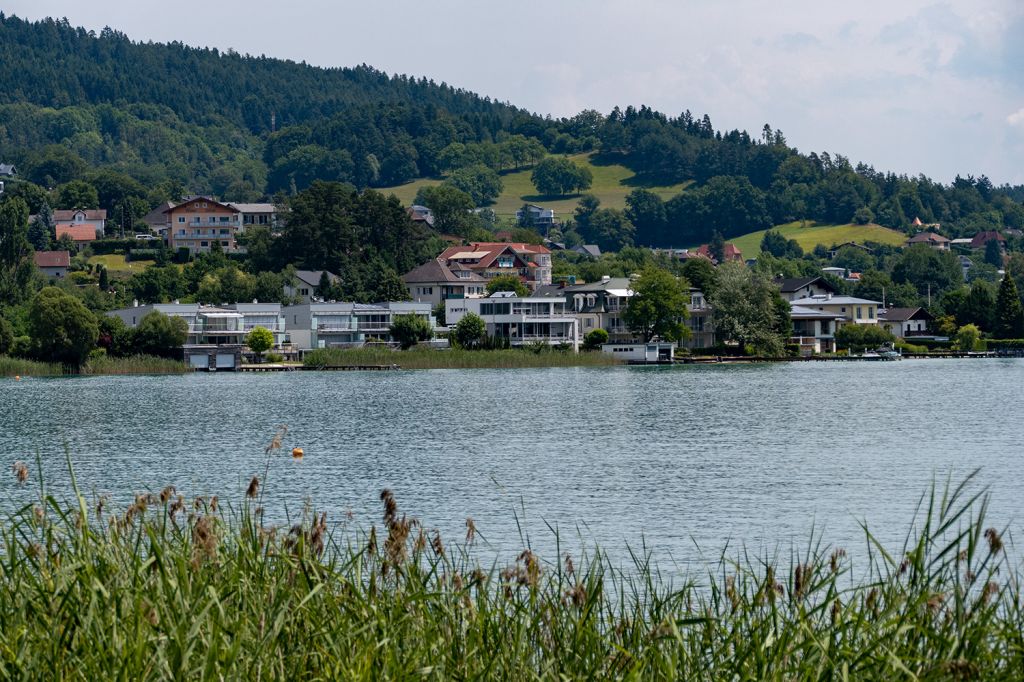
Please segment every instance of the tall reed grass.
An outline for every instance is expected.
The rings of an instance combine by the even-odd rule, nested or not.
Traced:
[[[304,357],[305,367],[322,368],[345,366],[398,365],[404,369],[493,368],[568,367],[573,366],[606,366],[618,364],[618,360],[608,354],[595,352],[575,353],[555,350],[511,349],[481,350],[449,349],[443,350],[415,348],[403,351],[380,348],[356,348],[350,349],[331,348],[314,350]]]
[[[633,554],[633,565],[622,571],[605,555],[540,557],[527,548],[506,565],[487,568],[475,560],[479,532],[468,518],[465,538],[443,538],[422,521],[405,516],[391,491],[383,490],[381,523],[361,533],[344,530],[310,507],[292,527],[263,524],[263,480],[253,478],[242,502],[229,509],[215,498],[188,498],[172,488],[136,498],[127,508],[111,509],[106,499],[88,503],[80,493],[63,505],[40,485],[39,498],[5,520],[0,535],[0,679],[525,679],[902,680],[1020,679],[1024,668],[1024,618],[1021,611],[1020,568],[1007,559],[1005,533],[985,525],[985,498],[965,485],[934,487],[922,500],[913,533],[897,551],[882,547],[865,528],[865,565],[855,572],[845,550],[815,544],[785,561],[723,559],[708,571],[670,580],[659,573],[646,554]],[[13,473],[25,485],[32,485],[29,468],[20,462]]]
[[[42,376],[59,375],[64,373],[64,367],[58,363],[47,363],[12,357],[4,355],[0,355],[0,376]]]
[[[0,355],[0,376],[55,376],[81,374],[86,375],[126,375],[149,374],[174,374],[188,372],[189,368],[184,362],[146,355],[113,358],[102,356],[89,359],[87,363],[79,368],[63,365],[59,363],[48,363]]]

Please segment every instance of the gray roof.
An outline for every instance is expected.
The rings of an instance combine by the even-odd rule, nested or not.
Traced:
[[[795,300],[791,302],[791,306],[803,306],[808,307],[824,305],[880,305],[880,302],[848,296],[832,296],[831,298],[819,297],[812,297]]]
[[[905,321],[913,319],[928,320],[934,319],[932,315],[925,309],[919,307],[895,308],[879,309],[877,316],[879,320],[890,321]]]
[[[596,258],[601,256],[601,251],[598,245],[592,244],[587,244],[574,247],[571,251],[591,256]]]
[[[790,312],[790,317],[797,319],[837,319],[843,317],[834,313],[812,309],[800,306],[792,306]]]
[[[15,176],[17,173],[15,166],[12,164],[0,164],[0,176],[11,177]]]
[[[414,269],[402,276],[403,282],[422,282],[426,283],[437,282],[485,282],[484,278],[471,270],[466,277],[461,277],[454,274],[452,270],[438,259],[434,259]]]
[[[792,293],[812,284],[816,283],[823,288],[830,291],[835,291],[835,287],[821,276],[810,276],[812,277],[776,279],[775,282],[780,287],[780,291],[784,293]]]
[[[322,273],[327,272],[328,278],[332,283],[340,280],[339,276],[327,271],[317,271],[295,270],[295,278],[314,287],[319,285]]]
[[[227,205],[234,208],[243,213],[271,213],[275,212],[275,205],[271,203],[239,203],[229,202]]]

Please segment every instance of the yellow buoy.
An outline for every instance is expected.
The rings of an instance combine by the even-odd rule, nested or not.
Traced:
[[[292,457],[296,459],[300,459],[304,456],[304,452],[302,448],[295,447],[292,451]]]

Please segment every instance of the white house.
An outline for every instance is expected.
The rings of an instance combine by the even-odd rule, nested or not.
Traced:
[[[569,344],[577,352],[580,342],[580,332],[579,321],[574,315],[565,297],[517,297],[513,292],[498,292],[487,298],[446,299],[446,323],[450,326],[457,324],[467,313],[474,313],[484,319],[487,336],[507,339],[511,346],[523,346],[539,342],[549,345]]]
[[[303,303],[311,303],[316,295],[316,291],[319,286],[322,274],[326,272],[329,283],[334,284],[340,281],[339,276],[327,271],[316,271],[296,270],[291,281],[285,283],[283,288],[285,296],[293,299],[297,298]]]
[[[601,346],[602,352],[611,354],[617,359],[633,364],[671,364],[674,360],[676,344],[672,342],[661,342],[654,341],[647,343],[608,343]]]
[[[776,279],[775,283],[779,287],[781,296],[788,301],[811,297],[832,295],[837,293],[836,288],[821,276]]]
[[[800,307],[830,313],[842,319],[844,323],[869,324],[878,324],[877,312],[881,305],[880,302],[848,296],[835,296],[831,294],[821,296],[814,296],[790,301],[792,307]]]
[[[288,306],[283,309],[283,315],[290,340],[300,351],[322,348],[339,347],[358,347],[370,342],[392,343],[390,328],[396,316],[404,314],[414,314],[422,317],[428,321],[432,330],[437,328],[430,303],[402,302],[386,302],[374,304],[363,304],[348,302],[312,302],[300,305]]]
[[[842,322],[844,317],[831,312],[793,305],[790,311],[792,326],[792,334],[788,343],[799,345],[801,355],[810,355],[822,353],[831,353],[835,351],[835,331]]]
[[[547,209],[540,206],[530,204],[526,207],[529,213],[529,223],[536,227],[549,227],[558,224],[555,211],[552,209]],[[516,221],[520,224],[525,224],[523,209],[519,208],[515,213]]]
[[[928,311],[920,307],[908,308],[893,308],[881,308],[878,312],[878,321],[882,328],[888,331],[898,338],[904,338],[914,336],[930,336],[929,324],[934,318]]]

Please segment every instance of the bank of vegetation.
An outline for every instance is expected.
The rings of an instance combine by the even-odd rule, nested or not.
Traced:
[[[0,376],[17,376],[28,377],[74,375],[136,375],[159,374],[181,374],[190,370],[183,361],[147,355],[135,355],[127,357],[110,357],[100,354],[88,360],[85,364],[76,367],[59,363],[38,361],[0,355]]]
[[[382,521],[364,532],[351,530],[311,507],[289,527],[263,524],[263,481],[253,478],[242,502],[231,507],[215,498],[190,498],[170,486],[158,494],[140,494],[125,508],[79,496],[68,504],[23,490],[24,505],[0,527],[0,677],[7,679],[410,679],[812,679],[1015,679],[1024,665],[1019,566],[1007,557],[1002,531],[985,525],[985,498],[963,486],[940,489],[925,497],[904,546],[883,548],[868,532],[856,566],[844,549],[813,542],[786,557],[724,557],[710,568],[669,578],[640,552],[624,570],[603,554],[541,556],[527,548],[488,567],[478,561],[480,537],[471,518],[464,538],[443,537],[424,522],[404,515],[391,491],[382,491]],[[28,488],[34,477],[27,465],[17,462],[13,473]]]
[[[398,351],[385,348],[364,347],[349,349],[332,348],[314,350],[306,355],[303,362],[306,368],[325,369],[340,367],[383,366],[397,365],[403,369],[521,368],[542,367],[602,366],[619,364],[618,360],[608,354],[596,352],[586,353],[539,348],[523,349],[477,349],[471,350],[456,348],[442,350],[413,348],[405,351]]]

